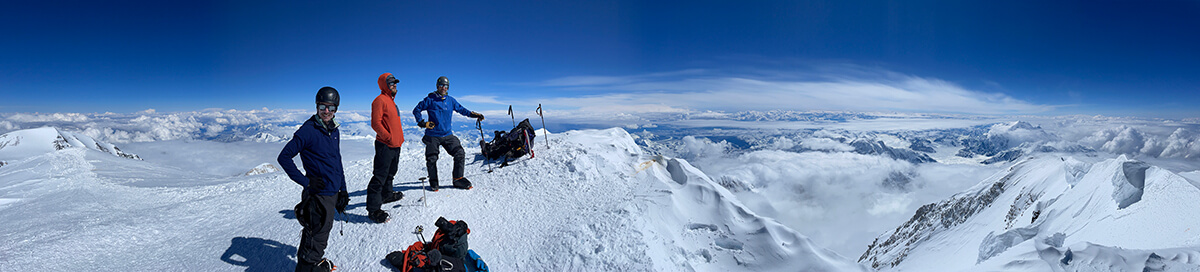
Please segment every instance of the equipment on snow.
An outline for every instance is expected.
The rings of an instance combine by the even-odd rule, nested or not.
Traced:
[[[447,220],[440,216],[435,224],[438,228],[432,240],[426,243],[424,239],[422,226],[417,226],[414,232],[421,240],[412,244],[404,250],[391,252],[386,257],[387,261],[402,272],[421,271],[462,271],[466,272],[481,271],[488,271],[486,264],[478,254],[468,248],[467,237],[470,231],[465,221],[455,221]]]
[[[505,158],[501,166],[507,166],[508,158],[517,158],[523,156],[528,153],[533,157],[533,139],[536,137],[530,124],[528,119],[525,119],[508,132],[502,131],[494,131],[494,139],[489,143],[481,140],[480,144],[483,155],[489,159]]]
[[[425,189],[427,177],[422,177],[418,179],[422,182],[422,191],[423,195],[421,199],[420,200],[426,208],[428,206],[427,203],[427,196],[426,189]],[[418,231],[420,231],[422,226],[418,226]]]
[[[514,128],[516,126],[515,119],[515,117],[513,113],[512,106],[511,104],[508,109],[508,114],[512,120]]]
[[[316,96],[315,102],[318,104],[325,103],[330,103],[334,106],[338,106],[340,101],[340,97],[338,91],[332,87],[326,86],[321,88],[320,88]]]
[[[543,130],[544,130],[548,131],[545,126],[544,118],[541,104],[538,104],[538,106],[536,110],[537,116],[538,114],[540,118],[543,125]],[[545,138],[545,139],[547,143],[547,149],[549,148],[548,135]]]
[[[477,120],[477,128],[479,131],[481,135],[481,141],[480,139],[481,144],[480,146],[482,151],[485,142],[484,139],[484,135],[481,126],[481,120]],[[494,170],[491,165],[492,164],[488,164],[489,168],[488,173],[492,173]],[[496,138],[492,139],[495,140],[495,139]]]

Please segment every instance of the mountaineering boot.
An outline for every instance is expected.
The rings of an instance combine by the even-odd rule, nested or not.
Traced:
[[[391,196],[383,200],[383,203],[389,203],[397,201],[402,199],[403,197],[403,193],[399,192],[393,192]]]
[[[437,181],[430,181],[430,189],[431,191],[436,192],[439,190],[439,186]]]
[[[373,222],[378,223],[384,223],[389,221],[389,216],[386,211],[380,210],[376,210],[378,211],[373,211],[369,213],[368,218],[372,220]]]
[[[332,262],[327,259],[322,259],[321,261],[315,264],[306,262],[302,260],[298,261],[295,271],[298,272],[327,272],[336,270],[337,266],[332,264]]]
[[[313,267],[312,271],[315,272],[327,272],[337,270],[337,266],[327,259],[323,259]]]
[[[464,177],[456,178],[453,182],[453,186],[457,188],[464,189],[464,190],[473,188],[473,187],[470,181]]]

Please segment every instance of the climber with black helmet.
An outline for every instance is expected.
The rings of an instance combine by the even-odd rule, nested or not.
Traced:
[[[297,265],[295,271],[330,271],[336,268],[324,255],[336,211],[344,213],[349,201],[340,151],[338,125],[334,119],[340,99],[337,90],[331,87],[323,87],[317,92],[316,101],[317,113],[304,122],[278,155],[277,161],[292,181],[304,187],[301,200],[294,211],[297,218],[303,228],[297,254]],[[301,159],[306,174],[301,172],[292,160],[298,153]]]
[[[472,183],[464,177],[465,152],[462,147],[458,138],[452,134],[451,127],[452,112],[456,112],[469,118],[485,119],[483,115],[466,109],[452,97],[448,95],[449,83],[447,77],[443,76],[437,79],[436,87],[437,91],[429,93],[412,111],[419,126],[425,128],[425,133],[421,141],[426,145],[425,151],[428,176],[432,191],[438,191],[439,187],[437,167],[437,160],[440,152],[438,148],[442,147],[452,155],[454,161],[452,174],[453,180],[452,186],[462,189],[472,189]],[[429,118],[428,122],[421,116],[421,111],[426,111]]]

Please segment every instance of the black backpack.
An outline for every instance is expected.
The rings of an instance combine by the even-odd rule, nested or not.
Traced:
[[[481,271],[486,271],[486,264],[482,269],[474,263],[467,264],[466,260],[469,254],[469,248],[467,238],[470,230],[466,222],[461,220],[447,220],[443,217],[439,217],[435,224],[438,228],[432,240],[427,243],[416,242],[405,250],[392,252],[386,256],[386,260],[402,272],[419,272],[446,271],[450,272]]]
[[[494,138],[490,143],[486,142],[481,139],[480,144],[483,155],[489,159],[497,159],[502,157],[515,158],[530,154],[534,144],[535,132],[528,119],[525,119],[510,131],[494,131]]]

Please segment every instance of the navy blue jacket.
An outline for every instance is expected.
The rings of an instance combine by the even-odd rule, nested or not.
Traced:
[[[284,146],[277,159],[279,164],[292,180],[298,184],[305,187],[305,194],[313,194],[331,196],[346,190],[345,180],[339,143],[339,134],[336,123],[331,121],[333,127],[328,129],[318,124],[318,118],[315,114],[301,126],[294,134],[292,139]],[[292,159],[298,154],[300,155],[302,163],[307,175],[300,173]],[[323,182],[314,186],[310,186],[310,177],[319,177]]]
[[[457,112],[465,116],[470,116],[471,112],[458,103],[454,98],[448,95],[444,96],[439,95],[435,92],[431,92],[427,97],[417,104],[413,111],[414,116],[418,123],[425,121],[420,112],[427,111],[430,121],[434,122],[435,126],[433,129],[426,129],[425,135],[436,137],[443,137],[452,134],[451,127],[452,112]]]

